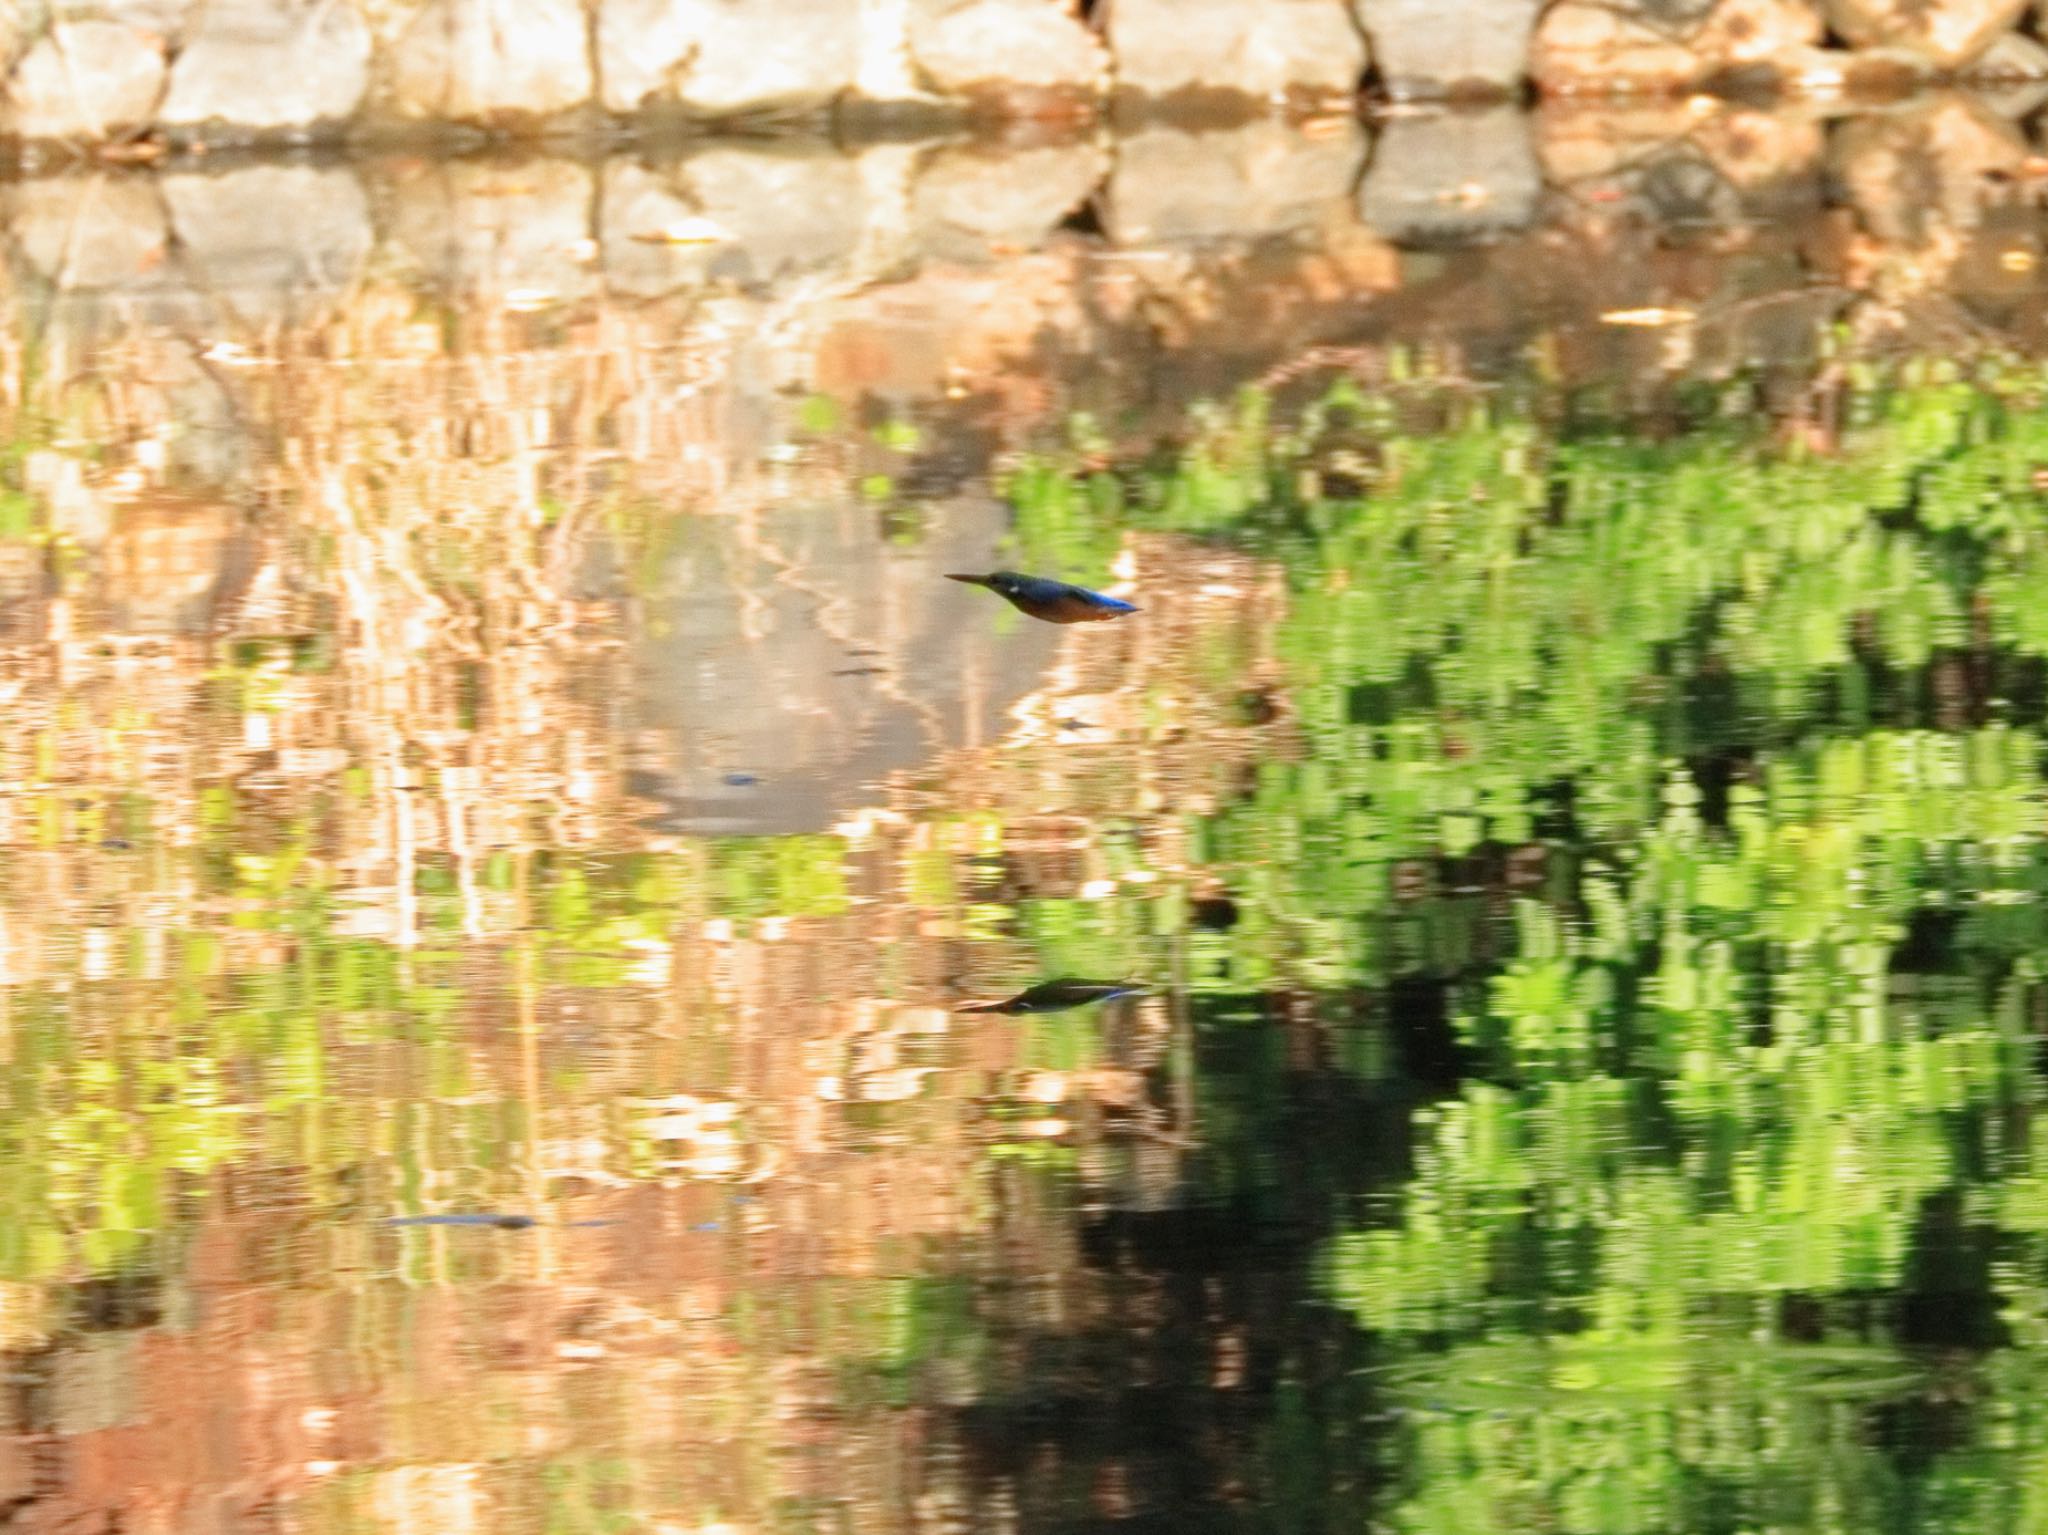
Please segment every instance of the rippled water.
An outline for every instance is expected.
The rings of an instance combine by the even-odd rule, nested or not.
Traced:
[[[720,145],[669,158],[248,163],[72,174],[9,188],[0,376],[0,1521],[27,1531],[781,1532],[2034,1530],[2048,1445],[2048,1127],[2043,1102],[2048,436],[2034,167],[2019,126],[1941,98],[1868,118],[1456,119],[1503,184],[1428,177],[1428,126],[1266,126],[1093,145]],[[1044,626],[943,575],[1001,565],[1115,588],[1144,610],[1116,623]],[[1132,983],[1141,994],[1044,1014],[962,1011],[1059,976]]]

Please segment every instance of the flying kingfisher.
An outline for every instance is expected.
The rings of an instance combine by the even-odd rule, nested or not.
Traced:
[[[1133,604],[1069,583],[1007,571],[999,571],[985,575],[948,573],[948,579],[991,589],[1025,614],[1044,621],[1063,624],[1109,620],[1140,610]]]

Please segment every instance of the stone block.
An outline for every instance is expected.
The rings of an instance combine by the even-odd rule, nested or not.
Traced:
[[[53,15],[59,20],[71,22],[93,20],[110,22],[153,33],[167,42],[179,39],[200,0],[25,0],[18,0],[13,9],[26,13],[33,24]]]
[[[2027,158],[2028,146],[2017,128],[1968,94],[1949,93],[1919,98],[1899,110],[1850,118],[1839,126],[1829,145],[1830,170],[1868,233],[1880,241],[1904,247],[1954,246],[1956,236],[1974,229],[1985,215],[1985,191],[1992,173],[2013,174]]]
[[[713,118],[791,114],[824,109],[853,87],[863,68],[862,8],[845,0],[603,0],[598,23],[599,71],[603,104],[614,113],[666,108],[687,115]]]
[[[1111,157],[1101,145],[1086,141],[996,152],[966,145],[941,149],[919,168],[913,192],[913,217],[919,249],[928,255],[967,262],[985,261],[996,255],[1041,245],[1067,215],[1086,201],[1107,176]]]
[[[1810,0],[1567,0],[1561,0],[1542,15],[1531,51],[1530,74],[1544,93],[1599,95],[1685,90],[1716,75],[1747,70],[1785,72],[1785,60],[1805,57],[1822,38],[1822,17]]]
[[[241,321],[257,329],[300,322],[318,313],[351,288],[373,243],[367,199],[354,173],[349,169],[255,163],[215,173],[179,173],[163,176],[161,185],[189,277]]]
[[[57,21],[28,48],[7,88],[6,132],[24,139],[67,139],[96,141],[146,125],[153,118],[166,75],[162,36],[112,20]]]
[[[1109,59],[1099,39],[1079,19],[1053,0],[926,0],[912,12],[909,44],[914,67],[930,90],[944,97],[1005,98],[1023,92],[1093,100],[1106,89]]]
[[[1107,32],[1119,92],[1145,98],[1228,94],[1263,101],[1302,97],[1333,100],[1348,98],[1360,85],[1368,60],[1365,38],[1342,0],[1151,0],[1112,0]]]
[[[1263,119],[1235,129],[1194,132],[1159,126],[1131,134],[1120,142],[1104,208],[1110,237],[1123,246],[1230,243],[1314,228],[1329,219],[1352,220],[1351,195],[1365,151],[1363,128],[1347,118],[1338,132],[1311,136],[1277,120]]]
[[[432,0],[418,11],[388,50],[389,106],[400,118],[490,126],[536,120],[564,113],[590,101],[593,89],[583,12],[576,0]]]
[[[752,287],[767,286],[802,275],[820,273],[850,274],[858,263],[868,229],[870,200],[861,160],[825,145],[716,145],[692,154],[683,164],[677,181],[702,217],[731,238],[716,250],[708,275]]]
[[[628,113],[663,104],[674,104],[687,75],[703,20],[697,0],[603,0],[598,26],[599,90],[603,106],[611,112]]]
[[[29,177],[7,182],[0,204],[9,234],[35,273],[61,288],[114,289],[153,279],[165,259],[169,231],[154,179],[139,173]]]
[[[2048,80],[2048,47],[2016,31],[2009,31],[1999,36],[1969,67],[1971,80],[1992,84],[2027,83]]]
[[[254,132],[297,130],[350,118],[360,106],[367,89],[371,34],[355,6],[314,0],[209,0],[172,68],[168,93],[158,119],[168,127],[217,125]]]
[[[1609,106],[1552,108],[1537,114],[1538,153],[1548,184],[1565,199],[1605,222],[1621,217],[1685,227],[1720,226],[1814,210],[1820,200],[1821,123],[1814,115],[1793,109],[1769,111],[1730,107],[1704,117],[1682,102],[1664,102],[1617,110]]]
[[[1433,245],[1466,243],[1523,228],[1534,218],[1542,192],[1542,180],[1526,113],[1505,106],[1480,113],[1458,112],[1394,120],[1383,129],[1360,193],[1361,215],[1366,225],[1383,238],[1400,243]]]
[[[1526,76],[1533,31],[1542,0],[1361,0],[1357,0],[1360,19],[1385,89],[1397,99],[1425,98],[1475,88],[1503,94],[1517,90]]]
[[[393,185],[391,229],[395,239],[441,292],[455,299],[537,308],[582,297],[596,282],[587,256],[593,180],[587,168],[566,160],[549,158],[519,164],[453,159],[425,166]]]
[[[611,160],[603,167],[599,209],[599,240],[604,279],[611,289],[637,298],[651,298],[702,282],[731,236],[701,217],[693,203],[675,186],[643,165],[627,160]],[[665,232],[688,226],[696,237],[686,241],[670,241]]]
[[[1888,0],[1826,0],[1827,19],[1837,33],[1855,48],[1900,49],[1939,70],[1958,70],[1972,63],[2017,23],[2027,8],[2024,0]]]

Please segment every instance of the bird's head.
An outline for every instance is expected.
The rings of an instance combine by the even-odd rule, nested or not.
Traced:
[[[1002,595],[1009,596],[1023,588],[1026,578],[1013,571],[997,571],[986,575],[970,574],[949,574],[949,579],[990,589]]]

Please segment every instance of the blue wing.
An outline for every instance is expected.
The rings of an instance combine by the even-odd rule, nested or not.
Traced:
[[[1134,604],[1108,595],[1077,588],[1077,590],[1094,605],[1110,611],[1121,612],[1135,612],[1140,610]]]

